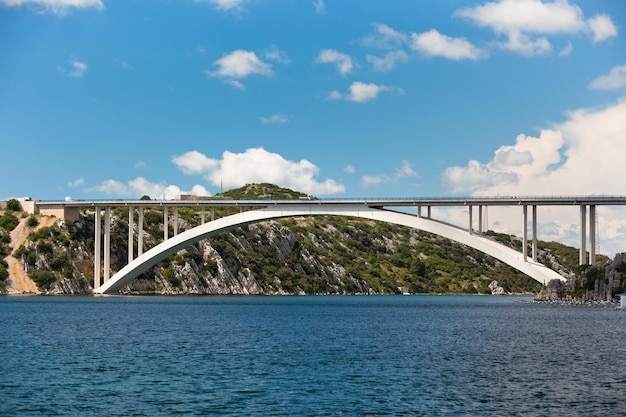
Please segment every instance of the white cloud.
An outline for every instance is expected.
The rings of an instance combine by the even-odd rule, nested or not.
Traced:
[[[225,79],[228,83],[240,89],[244,89],[243,85],[239,80],[252,75],[272,76],[273,72],[270,64],[263,62],[253,51],[236,50],[213,62],[213,66],[219,67],[216,71],[205,71],[206,76],[216,77]]]
[[[541,132],[539,137],[519,135],[514,146],[504,146],[497,150],[492,161],[484,164],[471,160],[466,167],[450,167],[442,174],[442,182],[453,192],[471,192],[475,195],[487,196],[500,195],[529,195],[533,196],[568,195],[623,195],[626,181],[626,171],[621,169],[626,151],[626,102],[620,102],[600,110],[577,110],[569,114],[567,120]],[[571,210],[564,213],[554,208],[545,207],[540,210],[540,220],[546,230],[553,230],[553,235],[539,236],[543,240],[557,240],[577,246],[578,211]],[[622,209],[599,207],[599,223],[601,240],[605,251],[624,251],[626,239],[626,219]],[[519,237],[519,216],[508,218],[504,214],[500,226],[510,228],[498,230],[506,233],[516,233]],[[490,209],[490,216],[499,211]]]
[[[499,43],[501,47],[527,56],[549,52],[552,48],[550,41],[542,35],[560,35],[567,34],[571,35],[581,32],[592,32],[595,42],[598,42],[617,35],[617,31],[610,17],[604,14],[598,15],[586,21],[582,11],[577,5],[571,4],[566,0],[547,2],[540,0],[499,0],[490,2],[477,6],[460,9],[455,12],[454,16],[467,19],[482,27],[488,27],[498,34],[506,36],[509,40]]]
[[[327,97],[327,100],[340,100],[342,97],[341,93],[335,90],[330,92]]]
[[[377,98],[378,94],[385,91],[389,91],[393,89],[392,87],[370,83],[355,82],[350,85],[349,89],[349,93],[346,98],[347,100],[355,102],[364,102],[372,100]]]
[[[244,0],[207,0],[214,6],[219,10],[228,11],[241,11]],[[201,2],[203,0],[194,0],[197,2]]]
[[[387,53],[384,57],[378,57],[371,55],[367,55],[367,61],[372,64],[375,71],[381,72],[385,72],[390,71],[395,68],[398,63],[403,63],[408,61],[408,54],[402,50],[398,50]]]
[[[500,42],[499,45],[504,49],[526,56],[530,56],[550,53],[552,50],[552,44],[544,37],[540,37],[533,39],[518,31],[512,31],[508,34],[508,38],[507,42]]]
[[[313,2],[314,10],[315,8],[315,13],[319,15],[326,15],[327,13],[326,7],[324,1],[322,0],[314,0]]]
[[[104,10],[104,5],[102,0],[0,0],[0,4],[7,6],[13,6],[32,5],[38,8],[43,12],[51,12],[61,16],[66,14],[70,8],[82,9],[93,8],[97,10]]]
[[[171,160],[185,175],[200,175],[219,168],[219,161],[208,158],[203,154],[194,150],[185,153],[185,154],[177,156],[173,156]]]
[[[245,86],[244,84],[237,80],[230,79],[225,81],[228,84],[238,89],[242,90],[246,90]]]
[[[345,172],[349,174],[354,174],[356,172],[355,168],[351,165],[346,165],[343,170]]]
[[[72,66],[72,70],[68,71],[68,75],[72,77],[79,78],[83,76],[86,71],[88,67],[86,63],[79,61],[76,59],[72,58],[70,61],[70,65]]]
[[[573,50],[573,46],[571,42],[568,42],[566,46],[559,52],[559,56],[562,57],[570,55]]]
[[[512,31],[547,34],[574,33],[584,30],[586,26],[582,11],[578,6],[569,4],[567,0],[562,0],[546,3],[540,0],[499,0],[501,1],[488,2],[482,5],[457,10],[454,15],[471,20],[482,27],[488,27],[499,33],[508,33]]]
[[[291,63],[291,59],[289,57],[286,52],[279,50],[276,46],[272,46],[263,52],[263,55],[266,59],[279,62],[285,64]]]
[[[392,175],[385,174],[375,175],[365,175],[361,177],[360,182],[361,187],[368,187],[374,185],[383,184],[396,183],[403,179],[408,178],[415,178],[418,176],[408,161],[403,160],[400,167],[396,169]]]
[[[361,40],[361,45],[369,47],[374,47],[384,49],[394,49],[406,43],[408,38],[406,34],[396,31],[387,25],[379,23],[375,23],[374,26],[375,33]]]
[[[617,36],[617,29],[609,16],[605,14],[601,14],[589,19],[588,23],[589,27],[593,34],[594,42],[599,42],[615,36]]]
[[[612,68],[608,75],[604,75],[592,80],[588,87],[591,89],[596,89],[609,90],[618,89],[626,86],[626,64]]]
[[[273,116],[267,117],[261,116],[260,119],[262,123],[267,124],[274,124],[278,123],[282,124],[287,123],[290,121],[288,117],[284,115],[278,114],[274,114]]]
[[[307,160],[293,161],[284,159],[281,155],[269,152],[262,148],[251,148],[242,153],[224,152],[221,160],[209,158],[197,151],[192,151],[180,156],[172,158],[173,162],[186,174],[200,174],[213,185],[223,185],[224,187],[235,188],[251,183],[267,182],[299,191],[312,194],[333,194],[345,192],[344,186],[330,179],[318,182],[319,168]]]
[[[321,51],[316,59],[316,63],[329,63],[334,64],[339,72],[343,75],[347,74],[351,72],[353,67],[353,63],[352,58],[348,55],[331,49],[327,49]]]
[[[439,56],[454,60],[459,60],[466,59],[477,60],[486,57],[487,52],[473,45],[464,38],[453,38],[442,34],[432,28],[430,31],[418,34],[414,32],[411,36],[411,48],[424,54],[430,56]]]
[[[85,184],[85,180],[83,178],[79,178],[71,182],[68,182],[67,185],[69,188],[73,188],[84,185]]]
[[[204,196],[210,195],[206,189],[200,185],[195,185],[191,191],[184,191],[175,185],[168,185],[164,183],[153,183],[142,177],[138,177],[125,184],[116,180],[106,180],[101,185],[89,188],[86,192],[98,192],[121,198],[139,198],[146,194],[153,199],[161,199],[170,200],[181,194],[188,194]]]

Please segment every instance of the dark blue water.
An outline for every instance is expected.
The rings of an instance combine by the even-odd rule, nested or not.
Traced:
[[[0,415],[153,416],[157,415],[294,416],[356,415],[411,416],[535,416],[605,416],[626,415],[626,312],[611,308],[542,305],[516,302],[514,297],[365,296],[360,297],[0,297]]]

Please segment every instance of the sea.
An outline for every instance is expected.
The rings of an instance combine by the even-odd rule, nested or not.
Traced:
[[[477,416],[626,416],[626,311],[616,310],[613,304],[573,305],[533,303],[531,298],[520,296],[149,296],[30,296],[22,297],[0,297],[0,416]]]

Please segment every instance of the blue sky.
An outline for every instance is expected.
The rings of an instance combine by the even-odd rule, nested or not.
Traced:
[[[493,0],[348,1],[342,0],[122,0],[0,0],[0,137],[2,151],[0,198],[29,196],[35,199],[104,198],[172,197],[180,193],[212,194],[253,182],[269,182],[324,197],[397,197],[457,195],[537,195],[626,194],[626,40],[626,3],[615,0]],[[600,213],[604,236],[626,237],[624,218],[608,209]],[[557,237],[572,234],[576,220],[558,227]],[[562,217],[545,214],[546,235]]]

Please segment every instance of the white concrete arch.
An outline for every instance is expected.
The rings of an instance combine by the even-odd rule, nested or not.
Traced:
[[[254,223],[277,218],[319,215],[338,215],[386,222],[405,226],[439,235],[469,246],[494,257],[526,274],[541,283],[548,282],[553,279],[566,280],[559,274],[539,263],[525,261],[523,254],[489,239],[471,234],[463,229],[430,219],[409,214],[370,207],[366,205],[360,206],[352,204],[323,205],[299,204],[275,204],[261,209],[246,211],[209,222],[172,237],[139,256],[119,271],[94,292],[102,294],[113,294],[118,292],[136,277],[172,254],[201,240],[235,228]]]

